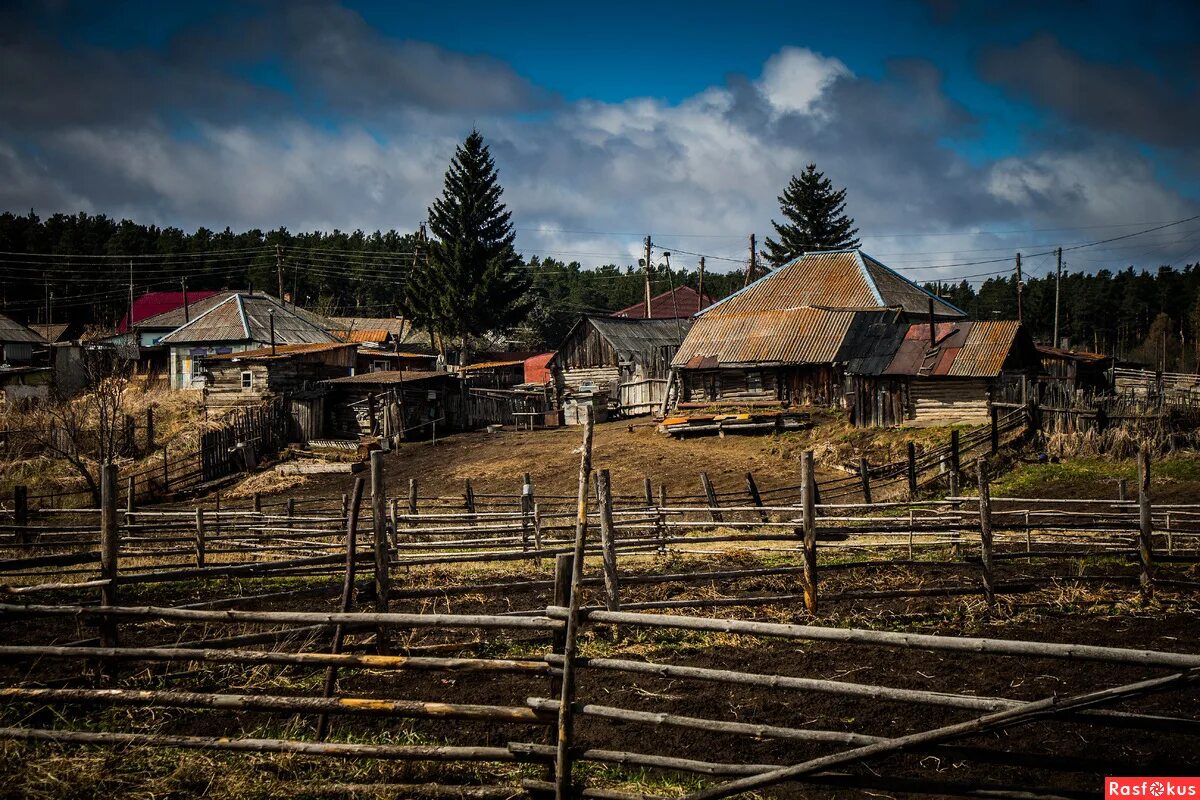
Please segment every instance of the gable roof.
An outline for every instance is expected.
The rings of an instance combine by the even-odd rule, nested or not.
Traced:
[[[142,318],[137,316],[135,302],[135,318],[134,327],[143,330],[152,330],[156,329],[173,330],[196,318],[238,292],[234,290],[221,290],[206,292],[189,292],[186,314],[182,300],[177,305],[150,316]],[[118,332],[124,332],[125,328],[119,325]]]
[[[32,324],[27,327],[43,338],[47,342],[52,343],[61,341],[71,326],[71,323],[56,323],[48,324],[42,323],[40,324]]]
[[[0,342],[16,343],[45,344],[46,340],[36,332],[6,315],[0,314]]]
[[[308,344],[338,342],[337,338],[311,320],[321,318],[290,306],[286,306],[269,295],[234,292],[209,310],[160,339],[160,343],[169,345],[248,341],[267,345],[271,344],[271,317],[274,316],[274,336],[276,344]]]
[[[650,298],[651,318],[662,319],[688,318],[714,303],[711,297],[705,293],[703,299],[696,290],[688,286],[682,286]],[[614,317],[646,319],[645,309],[646,305],[644,300],[627,308],[613,312],[610,316]]]
[[[914,283],[858,249],[811,252],[796,258],[701,312],[706,315],[792,309],[806,306],[840,308],[899,308],[908,314],[928,314],[929,301],[933,300],[935,317],[946,319],[965,319],[965,312]]]
[[[790,365],[830,363],[869,356],[869,342],[857,347],[846,347],[852,331],[860,331],[864,340],[871,331],[871,324],[891,322],[896,312],[887,310],[835,309],[806,307],[777,310],[758,310],[702,315],[696,318],[688,335],[672,361],[673,366],[693,369],[743,365]]]

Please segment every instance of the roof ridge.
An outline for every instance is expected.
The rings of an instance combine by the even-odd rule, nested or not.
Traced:
[[[900,280],[909,284],[932,299],[962,314],[967,317],[967,312],[946,300],[928,290],[916,282],[900,274],[895,270],[888,266],[878,259],[864,252],[860,249],[858,250],[860,258],[870,259],[873,263]],[[873,278],[870,283],[875,286]]]

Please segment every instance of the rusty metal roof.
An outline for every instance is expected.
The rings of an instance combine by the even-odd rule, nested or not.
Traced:
[[[858,314],[871,312],[803,307],[783,310],[752,311],[736,313],[704,314],[697,318],[671,364],[676,367],[686,367],[694,360],[695,365],[716,366],[831,363],[835,361]]]
[[[386,343],[391,335],[389,331],[385,329],[335,329],[330,332],[345,342],[364,343],[375,343],[379,344]]]
[[[804,254],[702,312],[702,317],[720,314],[789,309],[805,306],[819,306],[843,308],[901,308],[906,314],[927,314],[929,301],[933,299],[935,315],[940,318],[964,318],[966,313],[927,291],[860,250],[814,252]]]
[[[336,338],[313,320],[320,320],[316,315],[285,305],[269,295],[237,292],[231,295],[206,312],[161,338],[159,343],[172,345],[198,343],[250,341],[266,345],[271,343],[271,319],[274,318],[274,339],[276,344],[308,344],[338,342]]]
[[[883,373],[889,375],[967,377],[997,377],[1013,353],[1029,361],[1028,366],[1036,365],[1037,355],[1027,334],[1016,320],[987,320],[971,322],[936,323],[931,342],[930,327],[927,323],[911,324],[892,361]]]
[[[364,386],[383,385],[390,385],[420,382],[435,379],[449,379],[449,373],[438,371],[394,370],[396,371],[379,371],[335,378],[322,381],[322,383],[338,386],[347,385],[360,385]]]
[[[283,360],[302,355],[327,352],[340,349],[353,347],[354,343],[340,342],[329,343],[278,345],[274,348],[269,346],[246,351],[218,354],[204,357],[206,362],[221,361],[258,361]]]

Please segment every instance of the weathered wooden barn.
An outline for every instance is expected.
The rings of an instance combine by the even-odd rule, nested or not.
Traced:
[[[383,371],[346,376],[324,381],[322,385],[327,388],[326,407],[327,433],[335,438],[377,436],[398,439],[423,439],[436,436],[438,431],[458,430],[461,425],[461,397],[458,379],[443,371]]]
[[[672,364],[678,379],[675,407],[825,406],[846,408],[854,424],[883,426],[975,423],[987,419],[990,405],[1013,385],[1026,386],[1038,376],[1041,364],[1030,336],[1014,321],[966,322],[964,313],[858,250],[806,254],[699,314]]]
[[[779,310],[766,310],[702,315],[697,319],[674,360],[679,382],[677,408],[695,408],[712,405],[762,406],[839,405],[843,404],[843,377],[848,361],[861,361],[880,349],[890,355],[904,328],[896,311],[884,309],[867,310],[804,307]]]
[[[11,366],[28,366],[47,361],[48,344],[42,336],[26,326],[7,316],[0,314],[0,364],[7,364]]]
[[[661,404],[665,395],[672,360],[692,325],[688,319],[646,319],[584,316],[572,327],[547,365],[551,371],[558,396],[564,402],[577,395],[607,394],[609,406],[617,413],[627,416],[649,413]]]

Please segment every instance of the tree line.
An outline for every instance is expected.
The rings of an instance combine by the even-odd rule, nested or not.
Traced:
[[[446,173],[443,192],[428,208],[429,231],[315,232],[183,230],[81,213],[73,215],[0,214],[0,265],[7,275],[0,285],[0,310],[24,322],[72,321],[109,328],[127,311],[131,281],[135,292],[190,289],[259,288],[329,316],[406,316],[420,327],[436,332],[444,347],[466,348],[481,335],[503,331],[510,346],[527,349],[555,346],[581,313],[603,314],[639,303],[644,298],[645,265],[608,265],[586,270],[579,263],[519,254],[497,170],[482,136],[474,130],[457,149]],[[1155,271],[1124,269],[1064,274],[1060,290],[1059,331],[1075,348],[1099,351],[1164,369],[1190,371],[1200,368],[1200,266],[1163,267]],[[807,250],[857,247],[857,230],[846,212],[846,194],[811,164],[788,183],[779,199],[783,222],[772,221],[775,237],[767,237],[761,257],[777,267]],[[975,287],[966,281],[926,285],[976,319],[1017,318],[1016,277],[997,277]],[[1053,338],[1055,280],[1053,276],[1025,280],[1022,318],[1036,339],[1048,342]],[[684,285],[699,289],[700,275],[694,267],[671,267],[656,255],[649,269],[654,294]],[[745,270],[705,273],[703,290],[719,300],[744,286]]]

